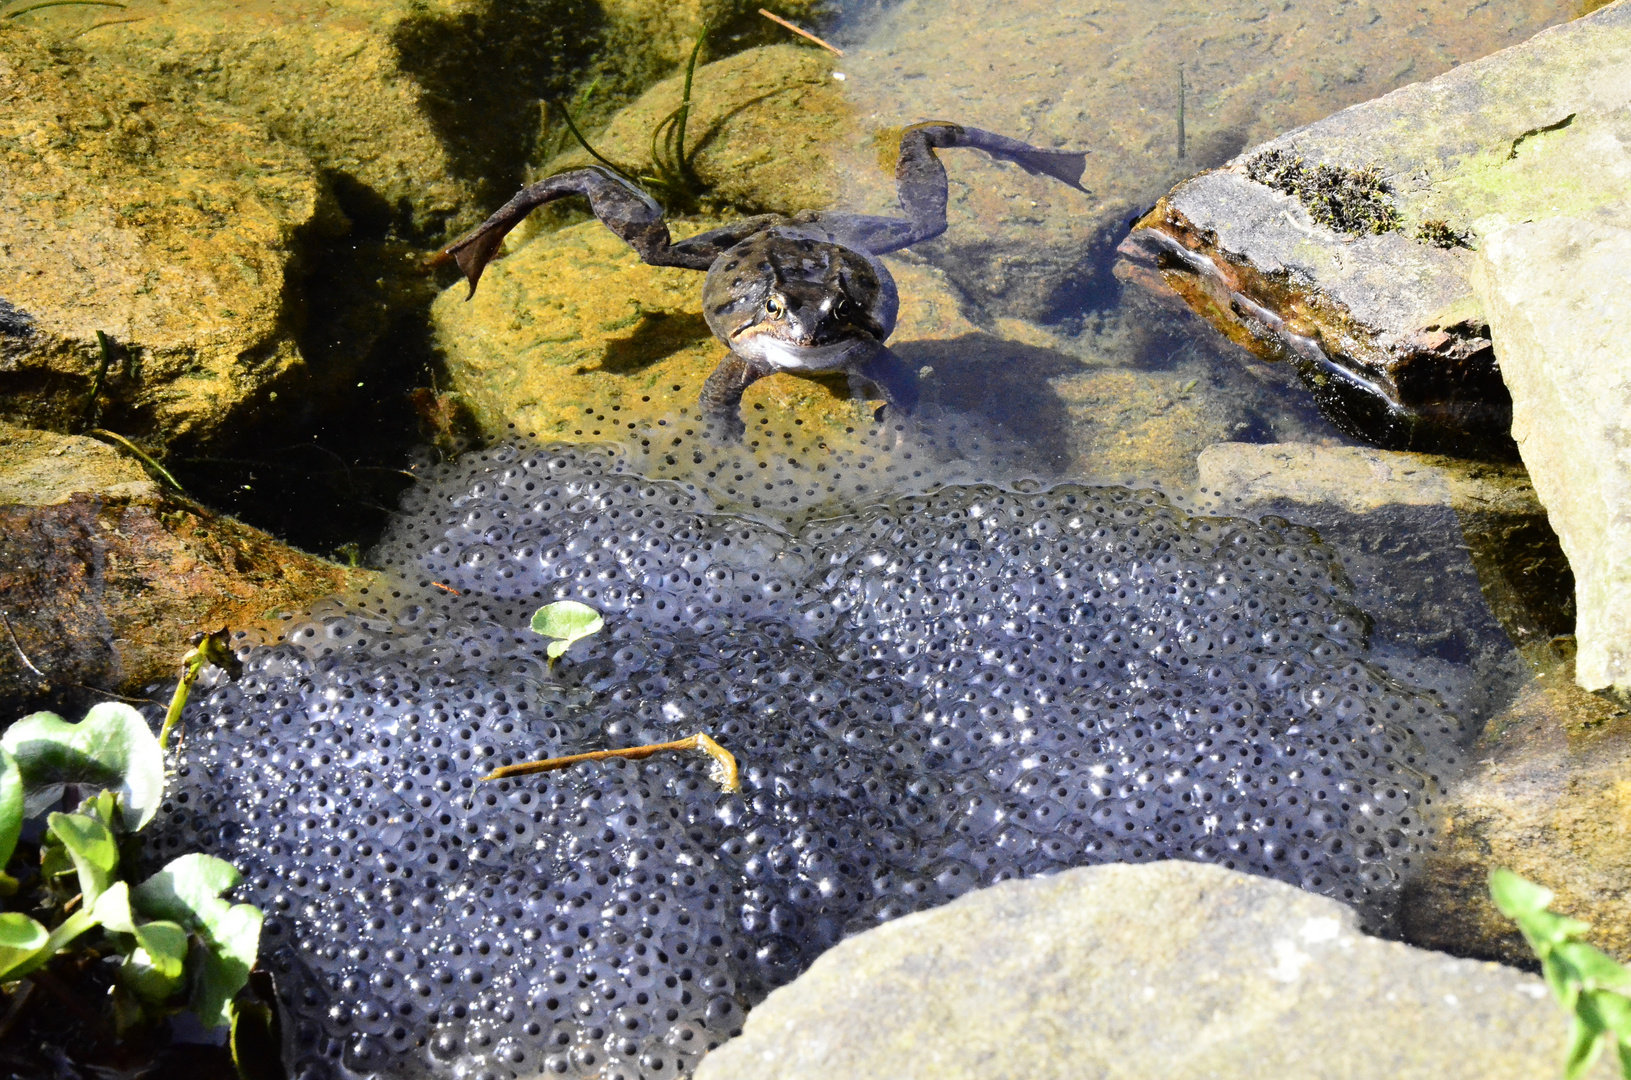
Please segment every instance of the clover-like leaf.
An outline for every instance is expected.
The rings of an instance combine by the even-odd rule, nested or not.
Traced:
[[[4,869],[15,849],[25,816],[24,784],[21,771],[15,757],[7,750],[0,748],[0,872]]]
[[[1546,909],[1555,897],[1551,890],[1528,880],[1505,868],[1497,868],[1491,871],[1488,884],[1491,896],[1498,909],[1509,918],[1517,920],[1522,916]]]
[[[551,660],[560,657],[573,642],[599,632],[604,626],[604,620],[597,610],[581,602],[567,600],[553,602],[538,609],[533,615],[530,626],[533,632],[558,640],[551,641],[546,651]]]
[[[84,910],[92,910],[99,899],[112,883],[119,859],[117,842],[108,828],[96,818],[78,814],[52,813],[47,820],[50,831],[63,844],[77,871]]]
[[[238,903],[216,918],[210,932],[211,940],[196,982],[191,1007],[207,1029],[228,1023],[227,1006],[247,981],[256,958],[264,914],[252,905]]]
[[[0,746],[16,757],[25,786],[25,814],[30,817],[44,812],[61,800],[66,783],[107,787],[122,796],[125,827],[134,831],[146,825],[156,813],[165,787],[163,758],[157,740],[140,714],[127,704],[112,702],[95,705],[80,723],[68,723],[54,713],[38,712],[18,720],[0,738]]]
[[[45,949],[50,936],[49,932],[44,925],[24,914],[13,912],[0,914],[0,981],[7,981],[15,977],[11,973],[25,967],[32,967]]]
[[[184,967],[188,949],[188,936],[185,930],[174,923],[158,921],[140,925],[137,932],[138,946],[125,960],[118,972],[119,983],[139,998],[153,1005],[162,1005],[174,998],[185,982]]]
[[[123,880],[111,884],[89,907],[96,922],[107,930],[130,934],[134,934],[137,928],[131,911],[129,886]]]
[[[155,918],[166,919],[214,933],[214,923],[223,918],[231,905],[219,896],[241,880],[241,875],[231,864],[215,857],[199,853],[189,853],[174,860],[134,889],[132,895],[135,907],[142,913]]]

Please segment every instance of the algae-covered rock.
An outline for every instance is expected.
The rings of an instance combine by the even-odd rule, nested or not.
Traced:
[[[877,1077],[932,1077],[936,1080],[1074,1080],[1081,1077],[1237,1080],[1288,1077],[1340,1080],[1468,1078],[1525,1080],[1557,1073],[1568,1041],[1568,1022],[1538,978],[1510,968],[1465,960],[1361,935],[1351,909],[1286,885],[1210,866],[1162,862],[1077,869],[1040,879],[999,884],[851,938],[825,953],[800,979],[773,993],[749,1015],[742,1035],[706,1057],[697,1080],[870,1080]],[[1612,1075],[1605,1062],[1591,1076]]]
[[[752,49],[695,69],[686,138],[686,160],[699,183],[704,201],[745,213],[791,213],[830,206],[839,193],[838,176],[830,164],[833,148],[867,138],[833,74],[841,61],[825,51],[797,45],[783,44]],[[652,168],[651,131],[683,101],[684,72],[658,83],[622,112],[592,142],[596,150],[633,174]],[[548,164],[548,173],[592,163],[588,154],[574,145],[572,150]]]
[[[226,625],[239,629],[279,607],[301,605],[362,580],[363,575],[299,552],[248,526],[162,494],[131,459],[95,440],[42,432],[0,423],[0,634],[0,696],[20,710],[32,703],[97,700],[110,694],[135,693],[151,681],[172,677],[192,634]]]
[[[706,20],[716,27],[716,48],[738,48],[768,33],[744,0],[652,4],[625,0],[255,0],[191,0],[151,5],[123,19],[100,8],[70,5],[29,13],[29,23],[161,80],[176,99],[229,102],[308,154],[334,181],[351,216],[396,224],[417,237],[435,239],[473,224],[519,184],[539,118],[538,101],[571,98],[578,84],[596,79],[599,101],[631,98],[684,60],[691,41]],[[795,4],[798,14],[813,18],[820,5]]]
[[[1193,0],[1155,5],[1064,6],[1039,0],[907,0],[886,10],[867,42],[848,51],[841,63],[857,114],[884,125],[941,119],[973,124],[1043,145],[1091,149],[1083,182],[1091,197],[966,151],[944,154],[954,182],[948,234],[921,249],[973,297],[1027,317],[1056,317],[1084,303],[1102,303],[1112,249],[1133,218],[1182,176],[1223,163],[1241,148],[1396,87],[1523,40],[1542,27],[1574,14],[1574,0],[1536,0],[1474,7],[1454,0],[1375,0],[1360,15],[1353,6]],[[852,196],[873,212],[893,204],[893,191],[867,154],[854,159]]]
[[[1469,284],[1475,253],[1502,222],[1564,214],[1601,224],[1623,222],[1631,208],[1631,134],[1625,119],[1631,100],[1631,5],[1622,0],[1578,21],[1555,27],[1518,46],[1298,129],[1243,152],[1225,168],[1177,185],[1140,223],[1124,245],[1128,274],[1158,288],[1169,287],[1236,342],[1267,358],[1296,362],[1332,418],[1353,432],[1390,448],[1509,454],[1510,401],[1500,379],[1505,362],[1489,337],[1490,315]],[[1381,231],[1337,231],[1337,220],[1301,187],[1276,181],[1297,160],[1309,168],[1367,171],[1381,178],[1400,227]]]
[[[204,102],[176,103],[160,83],[67,45],[54,45],[6,20],[0,35],[0,243],[9,271],[0,288],[0,416],[48,427],[70,427],[98,418],[128,435],[163,440],[205,438],[238,421],[300,368],[294,262],[310,234],[338,225],[314,170],[302,154],[273,139],[260,123]]]
[[[694,407],[703,382],[726,352],[705,324],[700,308],[703,274],[646,265],[619,239],[595,220],[531,238],[489,269],[469,303],[462,282],[443,293],[433,305],[432,318],[454,388],[468,397],[483,428],[494,435],[513,428],[545,438],[605,436],[620,428]],[[878,404],[851,400],[844,375],[816,380],[778,373],[753,384],[744,396],[743,414],[751,426],[761,419],[802,427],[806,436],[838,435],[869,417]],[[894,341],[943,340],[979,333],[962,315],[955,295],[933,271],[908,263],[891,263],[902,295],[902,314]]]
[[[1532,954],[1513,924],[1496,910],[1486,890],[1490,870],[1505,866],[1552,889],[1558,895],[1553,909],[1591,923],[1590,941],[1624,961],[1631,961],[1631,758],[1631,722],[1622,710],[1574,685],[1566,662],[1534,680],[1491,725],[1470,767],[1449,786],[1437,849],[1428,855],[1420,876],[1407,887],[1400,920],[1406,939],[1423,946],[1520,963],[1532,963]]]
[[[1513,398],[1512,433],[1574,572],[1577,607],[1577,679],[1584,688],[1631,694],[1631,437],[1625,422],[1631,407],[1631,302],[1624,287],[1631,249],[1631,145],[1615,159],[1624,171],[1619,181],[1622,214],[1616,224],[1596,217],[1557,217],[1531,222],[1489,226],[1473,281],[1491,325],[1502,372]],[[1631,2],[1617,5],[1626,29],[1626,79],[1631,85]],[[1630,106],[1618,122],[1624,138],[1631,140]]]

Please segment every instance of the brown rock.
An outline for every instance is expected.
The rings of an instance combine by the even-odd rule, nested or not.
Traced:
[[[31,704],[86,702],[103,695],[136,693],[148,682],[173,676],[192,634],[226,625],[241,629],[281,607],[302,605],[347,586],[359,574],[299,552],[246,525],[162,495],[140,470],[103,443],[0,425],[0,694],[20,712]]]
[[[43,427],[72,428],[95,416],[128,436],[163,441],[206,438],[241,419],[300,370],[292,264],[307,232],[335,221],[310,162],[250,121],[206,104],[178,105],[152,80],[6,22],[0,29],[0,250],[9,268],[0,305],[0,417]],[[99,330],[112,341],[107,354],[98,345]]]
[[[1401,915],[1405,939],[1418,945],[1517,963],[1533,963],[1533,955],[1511,922],[1500,914],[1488,897],[1487,878],[1493,867],[1505,867],[1555,890],[1553,909],[1593,924],[1589,940],[1623,961],[1631,961],[1631,718],[1613,704],[1574,685],[1569,664],[1564,664],[1533,681],[1491,726],[1472,765],[1450,786],[1438,849],[1407,889]]]

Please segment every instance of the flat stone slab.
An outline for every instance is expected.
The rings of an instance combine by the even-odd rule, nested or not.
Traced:
[[[1361,935],[1349,908],[1282,884],[1201,864],[1166,862],[1086,868],[981,890],[934,911],[912,915],[850,939],[823,955],[803,977],[773,994],[749,1016],[744,1034],[703,1059],[696,1080],[837,1080],[911,1077],[915,1080],[1074,1080],[1096,1078],[1368,1080],[1531,1079],[1559,1074],[1567,1041],[1568,1022],[1537,977],[1492,963],[1463,960]],[[1592,1076],[1612,1075],[1601,1061]]]
[[[1337,422],[1389,448],[1474,451],[1504,444],[1510,413],[1484,306],[1471,289],[1474,252],[1502,222],[1565,213],[1600,225],[1625,220],[1631,198],[1631,3],[1621,0],[1587,17],[1543,31],[1524,43],[1255,145],[1221,168],[1178,184],[1121,244],[1123,276],[1174,292],[1227,335],[1262,357],[1297,363],[1313,391]],[[1380,170],[1400,227],[1385,232],[1353,236],[1319,223],[1300,199],[1247,178],[1248,162],[1274,150],[1316,166]],[[1420,237],[1436,223],[1461,240],[1444,247]]]

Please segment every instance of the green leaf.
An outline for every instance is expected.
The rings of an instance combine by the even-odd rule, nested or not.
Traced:
[[[182,975],[188,950],[188,933],[184,928],[173,922],[158,920],[137,925],[135,935],[141,951],[146,953],[150,964],[167,977],[179,980]]]
[[[203,958],[191,1006],[207,1029],[227,1023],[226,1006],[246,983],[256,957],[263,916],[260,910],[248,904],[233,905],[217,920],[211,931],[212,942]]]
[[[2,977],[8,981],[18,979],[45,965],[61,950],[82,934],[97,924],[89,912],[81,909],[76,911],[50,933],[43,946],[30,957],[19,959]],[[0,914],[0,919],[9,918]]]
[[[136,933],[136,928],[130,906],[129,887],[124,881],[112,883],[95,901],[91,913],[95,921],[106,929],[127,934]]]
[[[95,705],[80,723],[72,724],[49,712],[34,713],[14,723],[0,738],[0,746],[16,757],[25,784],[25,816],[40,815],[62,799],[64,785],[71,783],[110,788],[123,797],[125,828],[135,831],[146,825],[156,813],[165,787],[163,758],[157,740],[139,713],[127,704],[112,702]]]
[[[62,842],[73,862],[77,871],[84,909],[90,909],[114,880],[114,872],[118,864],[118,847],[112,833],[97,819],[85,815],[53,813],[48,818],[49,830]]]
[[[588,605],[575,601],[558,601],[543,606],[533,614],[530,630],[541,635],[560,640],[552,641],[546,650],[551,660],[560,657],[573,642],[599,632],[604,626],[604,620],[598,611]]]
[[[25,792],[21,770],[15,757],[7,750],[0,748],[0,870],[4,869],[15,849],[24,819]]]
[[[192,853],[178,857],[134,889],[132,895],[135,906],[143,914],[214,932],[214,923],[224,918],[231,905],[219,895],[236,885],[242,877],[231,864],[209,855]]]
[[[1523,913],[1515,920],[1537,951],[1549,950],[1571,939],[1581,936],[1590,929],[1589,924],[1545,910]]]
[[[127,957],[118,974],[119,983],[141,1000],[152,1005],[162,1005],[174,998],[185,983],[184,967],[188,946],[188,934],[179,925],[167,922],[144,923],[137,931],[138,941],[142,943]]]
[[[1564,1080],[1580,1080],[1595,1061],[1602,1047],[1601,1030],[1584,1022],[1576,1015],[1572,1020],[1570,1045],[1565,1059]]]
[[[240,1080],[287,1080],[287,1074],[283,1068],[280,1031],[276,1012],[264,1001],[244,995],[235,998],[229,1007],[231,1022],[229,1042],[233,1063]]]
[[[32,964],[44,950],[50,935],[46,927],[37,921],[21,913],[10,912],[0,914],[0,981],[8,981],[17,977],[11,974],[13,970]]]
[[[1554,954],[1569,964],[1575,977],[1589,989],[1631,990],[1631,971],[1619,964],[1610,957],[1594,947],[1582,942],[1565,942],[1555,947]]]
[[[1546,909],[1555,897],[1552,891],[1528,880],[1505,868],[1495,868],[1489,875],[1489,891],[1494,902],[1500,911],[1509,918],[1520,921],[1521,916]]]

